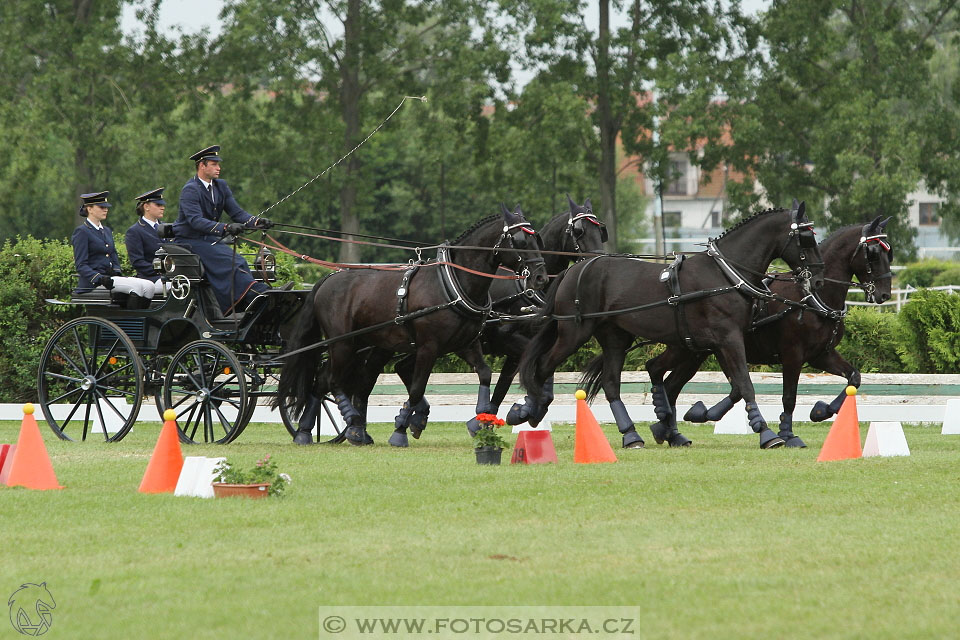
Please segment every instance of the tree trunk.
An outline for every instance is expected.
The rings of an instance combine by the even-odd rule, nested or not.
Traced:
[[[348,153],[357,143],[360,128],[359,117],[359,106],[361,95],[359,75],[360,4],[361,0],[348,0],[347,13],[344,23],[344,54],[340,69],[341,81],[341,100],[342,116],[345,124],[343,153]],[[359,221],[356,210],[357,190],[356,181],[361,167],[356,155],[352,155],[345,160],[345,173],[344,182],[340,192],[340,208],[341,230],[347,234],[360,231]],[[340,243],[339,262],[355,263],[360,261],[360,245],[348,243]],[[353,236],[347,235],[345,239],[352,240]]]
[[[599,28],[597,46],[597,117],[600,134],[600,142],[601,152],[600,157],[599,176],[602,216],[607,226],[609,236],[607,247],[609,251],[617,251],[617,226],[616,191],[617,170],[616,163],[616,146],[619,124],[612,112],[610,97],[609,24],[609,0],[599,0]]]

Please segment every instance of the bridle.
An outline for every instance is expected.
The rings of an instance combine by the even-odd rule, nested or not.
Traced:
[[[579,254],[584,253],[579,244],[579,238],[585,234],[582,225],[582,221],[578,227],[576,223],[580,221],[585,220],[600,227],[601,233],[601,242],[606,242],[608,238],[608,233],[605,224],[599,220],[595,214],[589,210],[575,215],[571,215],[568,219],[565,231],[572,239],[575,252]],[[577,258],[577,263],[587,256],[582,256]],[[576,233],[579,229],[580,233]]]
[[[793,271],[794,278],[803,288],[807,294],[812,294],[810,282],[813,276],[812,268],[819,267],[822,274],[824,267],[824,263],[821,257],[819,262],[812,261],[808,255],[809,251],[818,247],[815,235],[813,222],[793,222],[790,227],[790,231],[778,257],[782,258],[791,240],[796,240],[800,264]]]
[[[865,228],[851,259],[851,264],[862,248],[866,267],[867,278],[857,285],[864,291],[867,302],[875,302],[876,281],[881,279],[892,278],[892,271],[875,276],[873,274],[873,262],[870,255],[876,255],[878,262],[880,250],[883,250],[892,255],[892,247],[887,241],[887,234],[883,233],[868,236]]]
[[[525,237],[517,234],[525,234],[533,236],[539,251],[543,249],[543,241],[537,232],[529,222],[523,221],[512,225],[504,225],[502,233],[493,248],[493,255],[497,256],[503,247],[505,242],[509,242],[509,248],[514,250],[517,256],[517,263],[513,270],[525,280],[531,275],[531,266],[542,265],[545,261],[539,253],[534,257],[524,257],[528,249],[520,249],[516,246],[520,238]]]

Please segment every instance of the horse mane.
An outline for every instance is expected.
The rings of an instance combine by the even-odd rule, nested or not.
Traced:
[[[743,219],[735,224],[735,225],[725,230],[713,240],[718,240],[748,223],[757,218],[764,215],[786,211],[788,210],[784,208],[770,208],[772,209],[767,209],[754,214],[747,218]]]
[[[842,233],[852,229],[857,229],[858,233],[862,230],[862,228],[865,223],[856,223],[841,227],[826,236],[823,240],[817,244],[822,247],[825,246],[829,243],[836,242]]]
[[[493,214],[479,220],[460,234],[455,240],[450,243],[452,245],[460,244],[464,239],[467,236],[481,227],[496,219],[502,219],[502,214]]]

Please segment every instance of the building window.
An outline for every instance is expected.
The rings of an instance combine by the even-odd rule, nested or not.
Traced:
[[[936,226],[940,224],[940,219],[938,213],[939,207],[939,203],[919,203],[919,225]]]
[[[710,226],[716,228],[723,227],[722,212],[717,210],[713,210],[710,214]]]
[[[688,164],[686,160],[671,160],[669,178],[664,191],[665,195],[687,195],[687,172]]]
[[[663,214],[663,225],[664,229],[678,229],[681,225],[682,216],[680,211],[665,211]]]

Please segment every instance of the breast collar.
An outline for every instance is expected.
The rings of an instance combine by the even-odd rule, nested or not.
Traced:
[[[450,246],[445,244],[438,247],[437,260],[441,265],[438,271],[443,290],[450,302],[454,303],[453,309],[468,317],[475,318],[484,318],[489,315],[493,303],[488,290],[486,304],[481,306],[470,299],[463,290],[453,269],[450,265],[449,252]]]

